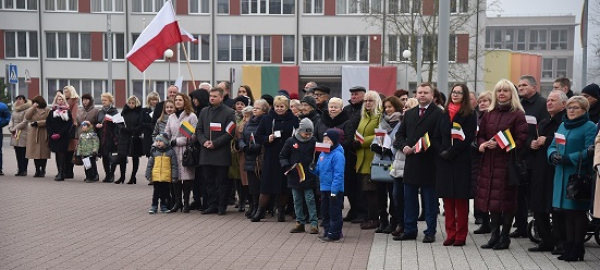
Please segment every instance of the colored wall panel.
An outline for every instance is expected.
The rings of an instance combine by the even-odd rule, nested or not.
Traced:
[[[79,13],[89,13],[91,12],[91,8],[90,3],[92,1],[86,0],[79,0],[78,3],[78,8]]]
[[[298,66],[281,66],[280,69],[280,89],[286,89],[291,95],[291,93],[295,93],[299,94],[299,89],[298,91],[299,83],[299,70]]]
[[[393,95],[396,89],[397,77],[397,70],[396,66],[377,67],[371,66],[369,69],[369,90],[376,90],[380,93],[382,93],[387,96]]]
[[[275,64],[282,63],[282,36],[280,35],[274,35],[272,36],[271,37],[271,63]]]
[[[242,83],[251,87],[254,96],[257,100],[262,94],[261,73],[261,67],[252,65],[243,65],[242,68]]]
[[[103,61],[103,36],[102,38],[103,33],[99,32],[92,32],[91,35],[91,60],[94,61]]]
[[[241,14],[240,9],[241,7],[240,0],[230,0],[230,8],[229,6],[230,11],[230,15],[239,15]],[[215,3],[217,2],[215,1],[214,1]]]
[[[188,15],[188,9],[189,1],[187,0],[177,0],[176,3],[176,14],[179,15]],[[195,1],[197,0],[192,0]]]
[[[336,0],[325,0],[324,9],[324,15],[329,16],[335,16],[336,14]]]
[[[262,95],[267,94],[275,96],[280,88],[280,74],[278,66],[261,66],[261,77],[262,91]]]
[[[432,0],[423,0],[422,3],[422,7],[423,15],[428,16],[433,15],[436,9],[435,4],[436,1]]]
[[[40,83],[39,78],[31,78],[31,82],[28,86],[28,97],[26,98],[30,99],[34,98],[36,96],[41,95],[40,90]]]
[[[115,90],[114,88],[115,98],[115,106],[120,107],[122,107],[126,105],[126,81],[124,80],[114,80]]]
[[[382,56],[381,49],[381,35],[371,35],[370,37],[369,52],[369,63],[376,64],[382,63],[381,62],[381,54]]]
[[[469,35],[467,34],[458,34],[457,37],[457,53],[456,62],[459,63],[468,63],[469,53]]]

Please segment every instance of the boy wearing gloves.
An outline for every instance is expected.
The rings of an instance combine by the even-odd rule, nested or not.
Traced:
[[[149,211],[149,214],[153,214],[157,213],[159,198],[161,201],[160,210],[163,214],[168,211],[167,205],[170,200],[170,184],[175,181],[177,181],[178,171],[177,157],[170,145],[170,139],[168,135],[164,133],[162,133],[156,136],[155,146],[151,150],[151,156],[148,162],[145,175],[147,180],[153,183],[153,190],[152,205]]]

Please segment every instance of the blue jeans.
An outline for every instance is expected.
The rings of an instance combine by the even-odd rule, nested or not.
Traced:
[[[306,222],[306,218],[304,210],[304,202],[306,202],[309,217],[311,226],[318,227],[318,222],[316,206],[315,198],[314,193],[312,189],[301,189],[291,188],[292,192],[295,212],[297,222],[304,225]]]
[[[404,233],[409,234],[417,234],[418,232],[417,221],[419,213],[419,203],[418,199],[419,187],[421,190],[421,195],[423,196],[426,224],[427,222],[427,228],[424,232],[425,235],[436,235],[437,217],[439,205],[434,186],[417,185],[409,184],[404,184],[404,208],[405,206],[404,220],[405,228]]]
[[[337,240],[341,238],[343,221],[342,220],[342,207],[344,195],[343,192],[339,192],[335,197],[331,198],[331,191],[321,191],[321,203],[322,223],[324,230],[324,236],[325,236],[333,240]]]

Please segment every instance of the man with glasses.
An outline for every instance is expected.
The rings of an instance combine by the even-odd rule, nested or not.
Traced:
[[[316,100],[317,109],[316,109],[318,114],[320,115],[327,111],[328,107],[328,102],[330,97],[330,93],[331,91],[329,87],[325,86],[317,86],[311,89],[315,90],[314,91],[314,95],[313,96]]]
[[[590,106],[589,113],[590,121],[591,121],[597,124],[600,118],[600,104],[598,101],[600,98],[600,88],[597,84],[591,83],[593,84],[588,85],[582,89],[582,96],[586,98],[589,102]]]
[[[522,105],[528,118],[535,118],[537,123],[533,123],[528,120],[529,125],[528,136],[525,147],[518,152],[522,158],[526,160],[526,166],[530,177],[534,162],[534,155],[531,153],[536,152],[531,149],[531,142],[538,139],[538,125],[542,120],[550,116],[546,108],[546,98],[542,97],[538,92],[537,79],[530,75],[522,75],[518,85],[518,90]],[[509,235],[514,238],[526,237],[528,210],[529,212],[528,201],[528,183],[521,183],[518,188],[518,207],[515,216],[516,230]]]

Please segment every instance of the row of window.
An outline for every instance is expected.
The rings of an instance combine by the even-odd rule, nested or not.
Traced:
[[[311,35],[302,37],[302,62],[369,62],[369,35],[335,36]],[[271,62],[271,36],[253,35],[217,35],[217,61],[230,62]],[[91,37],[89,33],[66,32],[46,32],[46,58],[51,59],[91,59]],[[6,59],[17,58],[38,58],[38,50],[37,31],[5,31],[5,55]],[[190,61],[210,61],[210,35],[196,35],[199,41],[198,43],[181,43],[186,47]],[[390,35],[388,41],[389,61],[404,61],[401,56],[403,50],[416,47],[416,39],[411,40],[410,36],[404,36]],[[423,40],[423,61],[429,61],[437,59],[437,35],[424,35]],[[126,53],[125,38],[123,33],[113,33],[111,38],[112,42],[112,57],[116,60],[124,60]],[[295,36],[285,34],[282,38],[282,62],[295,62]],[[456,61],[456,36],[451,34],[450,39],[449,60]],[[108,51],[108,39],[105,34],[103,38],[103,59],[107,59]],[[181,61],[185,61],[185,55],[180,53],[179,57]],[[133,34],[134,43],[139,34]]]
[[[364,0],[360,1],[354,0],[336,0],[336,14],[356,14],[379,13],[383,12],[383,7],[387,4],[386,10],[387,14],[397,14],[420,13],[422,5],[422,0]],[[296,0],[241,0],[241,14],[295,14]],[[111,12],[124,13],[124,0],[91,0],[91,11],[96,13]],[[164,4],[164,0],[132,0],[132,13],[157,13]],[[78,12],[78,0],[45,0],[45,11]],[[38,10],[38,0],[1,0],[1,10]],[[189,14],[209,14],[211,0],[189,0]],[[324,14],[324,0],[301,0],[305,14]],[[469,8],[469,0],[451,0],[451,13],[467,13]],[[229,0],[215,0],[218,14],[229,14]],[[172,1],[173,5],[176,6],[176,1]]]
[[[488,29],[486,32],[486,48],[491,48],[517,50],[567,50],[569,42],[569,33],[567,29]]]

